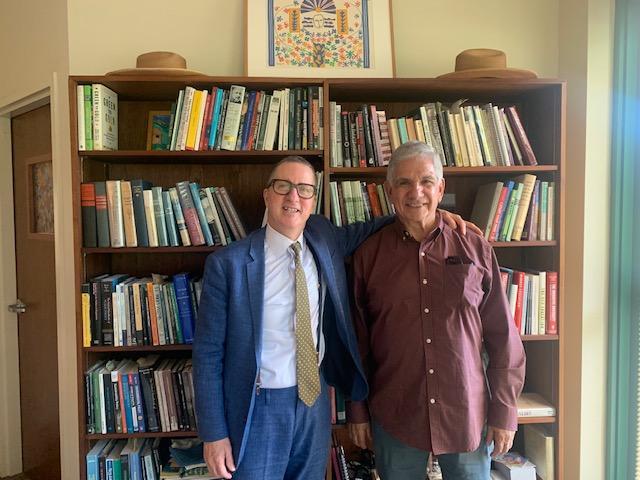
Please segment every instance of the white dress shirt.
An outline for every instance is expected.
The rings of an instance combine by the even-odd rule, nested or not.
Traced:
[[[265,243],[265,263],[262,346],[260,372],[260,383],[263,388],[288,388],[296,385],[296,356],[295,315],[296,304],[295,291],[295,254],[290,247],[294,242],[267,225]],[[301,255],[303,267],[307,281],[314,345],[318,346],[319,323],[321,314],[320,301],[322,297],[317,267],[312,253],[301,235],[297,240],[301,245]],[[324,341],[320,334],[319,358],[322,359],[324,351]]]

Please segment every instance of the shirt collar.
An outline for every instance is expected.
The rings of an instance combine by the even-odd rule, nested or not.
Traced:
[[[266,226],[265,241],[265,246],[277,257],[281,256],[288,252],[294,252],[289,248],[296,240],[301,244],[301,252],[303,252],[305,248],[305,242],[303,233],[294,241],[293,241],[267,224]]]
[[[416,241],[405,227],[401,220],[396,216],[393,228],[396,233],[397,242],[396,247],[400,246],[403,243],[409,241]],[[436,218],[435,227],[431,234],[426,238],[425,238],[423,242],[429,242],[435,240],[443,230],[446,225],[439,210],[436,213]]]

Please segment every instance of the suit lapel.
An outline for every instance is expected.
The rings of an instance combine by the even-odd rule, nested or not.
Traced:
[[[264,252],[265,230],[264,228],[252,235],[249,253],[250,258],[246,266],[247,286],[254,336],[254,349],[256,356],[256,364],[259,365],[259,360],[261,355],[262,335],[263,302],[264,292],[264,285],[265,263]]]
[[[338,294],[335,279],[335,273],[329,252],[325,242],[320,241],[311,235],[305,230],[304,235],[305,239],[308,243],[314,255],[320,270],[320,274],[324,280],[327,287],[327,291],[336,309],[341,311],[342,305],[341,307],[340,297]]]

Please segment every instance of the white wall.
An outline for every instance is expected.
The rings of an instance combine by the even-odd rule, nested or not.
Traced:
[[[499,48],[507,53],[509,66],[532,69],[542,77],[561,77],[569,80],[567,138],[567,231],[569,238],[565,337],[567,341],[566,375],[567,415],[565,478],[602,478],[603,464],[601,441],[604,424],[604,401],[606,325],[606,263],[608,216],[606,193],[608,178],[608,151],[611,21],[613,0],[488,0],[481,2],[474,0],[394,0],[393,13],[397,75],[406,77],[435,76],[453,70],[455,55],[463,49],[480,47]],[[0,76],[0,106],[51,83],[51,71],[64,72],[65,56],[59,47],[61,18],[64,3],[68,3],[68,69],[71,74],[102,74],[113,69],[132,67],[138,54],[150,50],[174,50],[187,58],[189,68],[211,75],[243,75],[244,9],[242,0],[191,0],[187,2],[156,0],[98,2],[94,0],[32,0],[4,6],[0,18],[0,60],[10,74]],[[66,340],[68,349],[60,354],[61,379],[69,389],[64,390],[61,408],[68,408],[66,420],[76,408],[75,357],[69,335]],[[61,88],[54,117],[55,149],[68,160],[68,111],[64,98],[65,79],[59,79]],[[73,438],[63,438],[63,461],[71,471],[77,467],[77,430],[65,430]],[[55,229],[70,246],[71,222],[67,211],[61,213]],[[70,179],[62,174],[69,164],[61,166],[60,176],[64,192],[57,192],[58,205],[69,205]],[[60,301],[70,327],[73,316],[73,291]],[[59,281],[73,282],[72,265],[57,265]],[[585,225],[585,215],[597,221],[597,228]],[[585,190],[590,192],[598,187],[599,196],[585,196]],[[70,254],[69,246],[58,255]]]

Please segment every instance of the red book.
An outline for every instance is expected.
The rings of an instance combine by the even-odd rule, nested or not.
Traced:
[[[367,191],[369,195],[371,209],[374,217],[379,217],[383,215],[378,195],[377,188],[375,183],[368,183],[367,186]]]
[[[213,107],[215,103],[215,94],[217,87],[212,87],[212,92],[207,97],[205,109],[205,114],[203,122],[199,146],[198,150],[208,150],[208,142],[210,134]]]
[[[331,409],[331,425],[335,425],[337,421],[336,404],[335,391],[335,387],[331,386],[329,386],[328,394],[329,394]]]
[[[498,202],[493,220],[492,226],[490,232],[488,239],[490,241],[495,241],[497,236],[499,224],[500,224],[501,213],[503,209],[509,190],[507,186],[503,186]]]
[[[257,90],[255,97],[255,101],[249,125],[250,125],[249,133],[247,139],[246,149],[251,150],[254,143],[254,139],[256,130],[258,110],[263,92]]]
[[[558,290],[558,272],[548,271],[546,274],[546,315],[547,319],[546,326],[546,334],[553,335],[558,334],[557,325],[557,312]]]
[[[516,300],[516,304],[514,316],[514,319],[518,332],[521,332],[522,319],[523,313],[523,303],[525,280],[525,273],[521,271],[514,271],[513,276],[513,283],[517,284],[518,288]]]
[[[525,163],[529,165],[537,165],[538,163],[520,119],[516,109],[513,105],[504,109],[512,128],[513,132],[516,137],[518,143]]]

